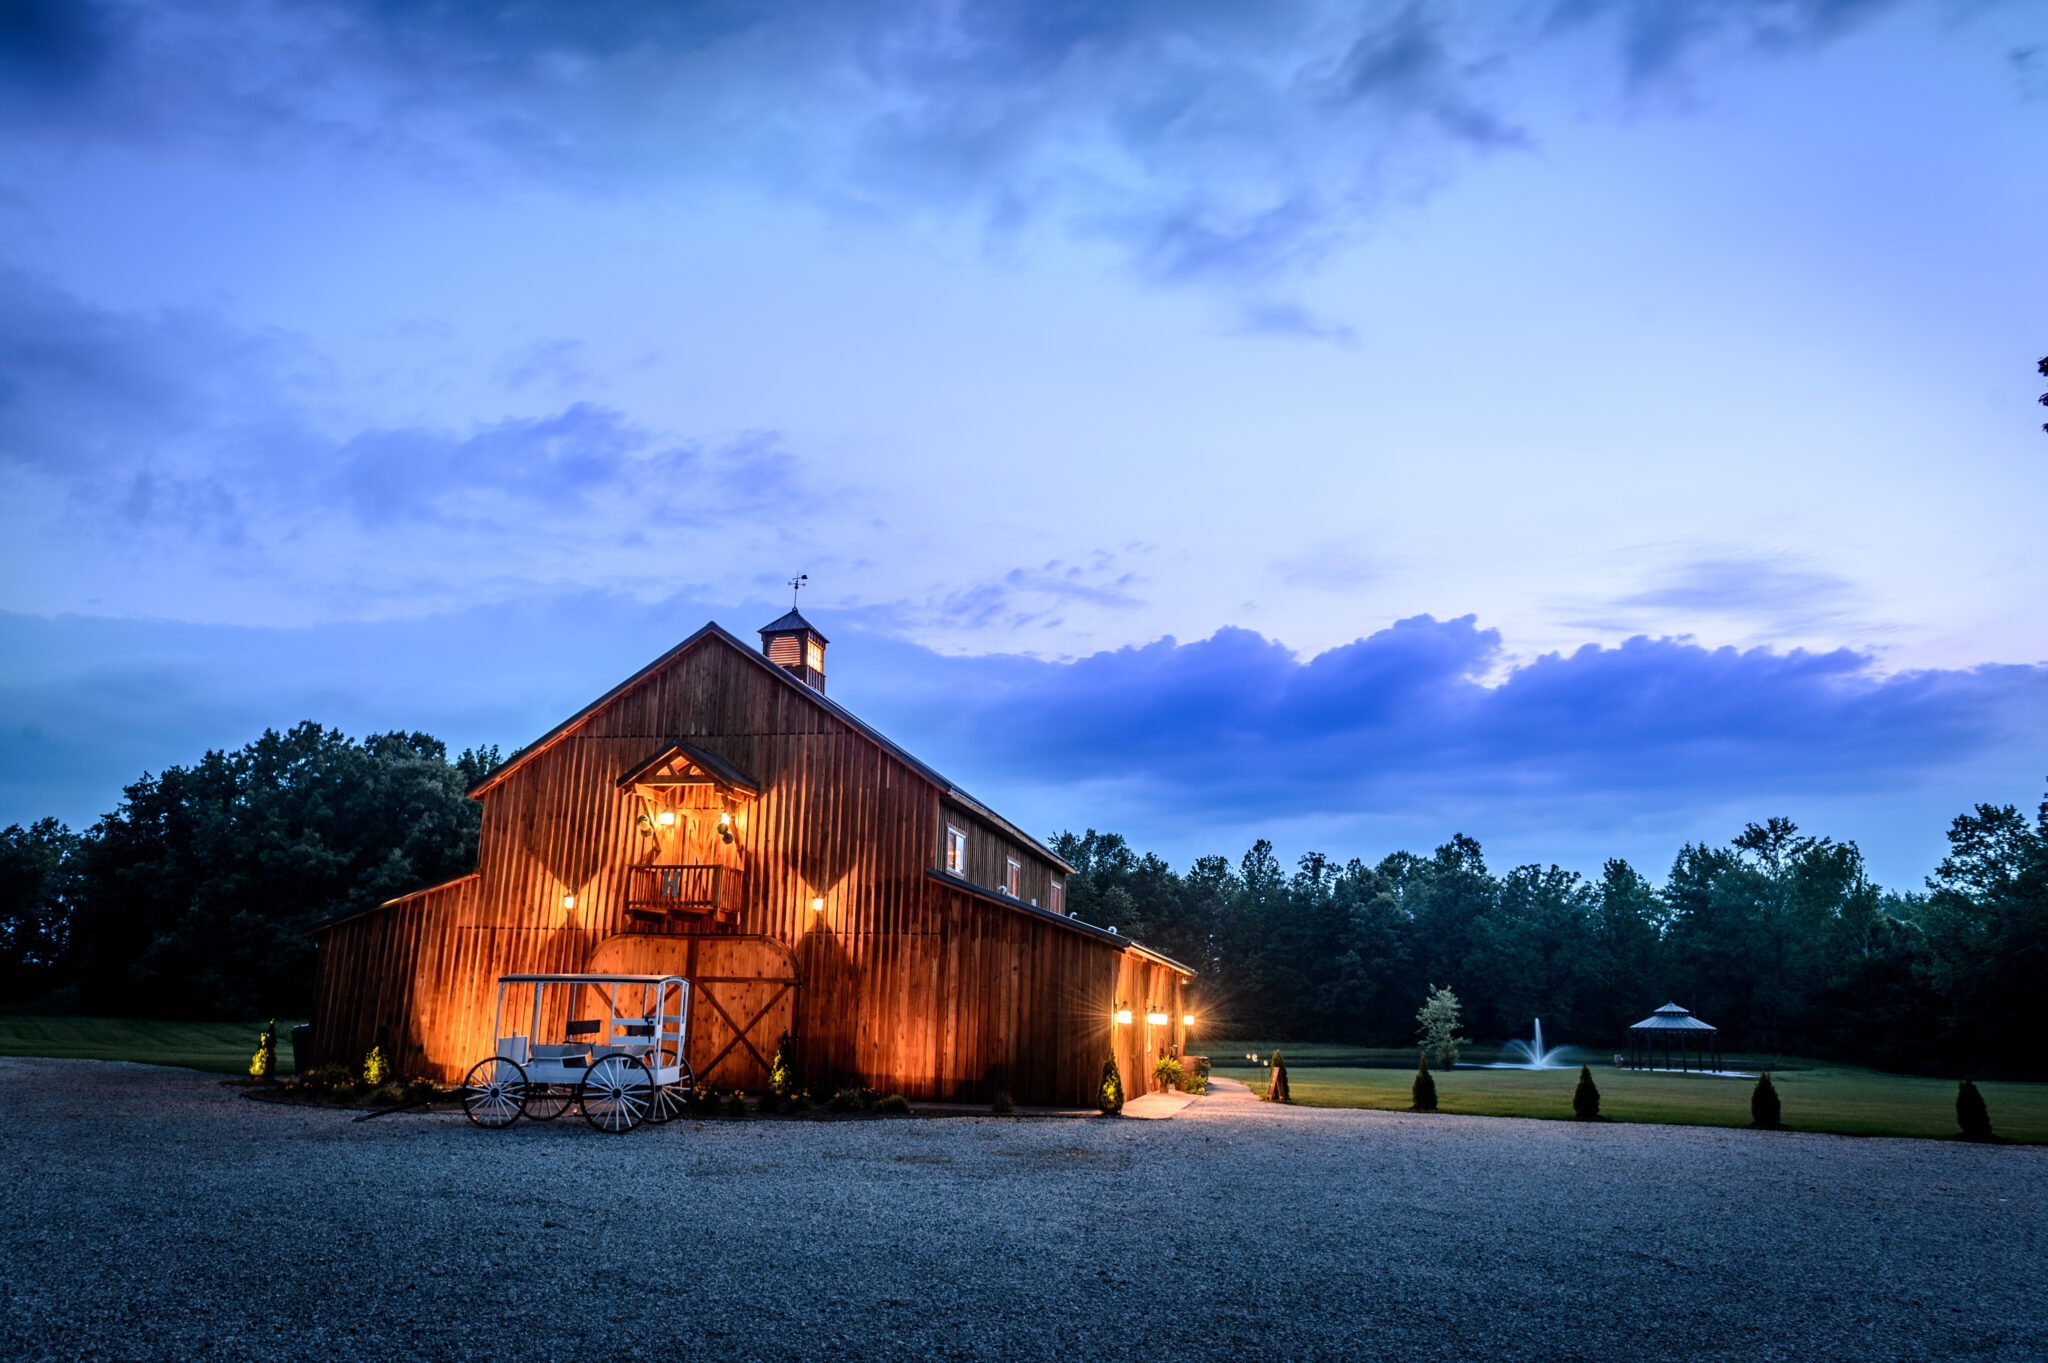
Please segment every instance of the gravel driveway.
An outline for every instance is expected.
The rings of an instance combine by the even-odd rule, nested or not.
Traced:
[[[966,1118],[859,1122],[693,1121],[606,1137],[571,1119],[492,1134],[451,1116],[396,1114],[357,1124],[349,1113],[257,1104],[193,1072],[85,1061],[0,1060],[0,1139],[9,1177],[0,1204],[0,1358],[511,1358],[929,1356],[1171,1360],[1202,1357],[1843,1359],[2048,1357],[2048,1149],[1710,1130],[1321,1111],[1206,1098],[1170,1121]]]

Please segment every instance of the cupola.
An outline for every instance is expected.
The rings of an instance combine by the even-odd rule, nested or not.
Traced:
[[[763,653],[772,662],[784,668],[806,684],[822,692],[825,688],[823,661],[825,647],[829,641],[794,608],[786,614],[760,630]]]

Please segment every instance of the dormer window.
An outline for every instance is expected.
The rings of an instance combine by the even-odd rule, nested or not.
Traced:
[[[1049,907],[1053,913],[1064,914],[1064,886],[1062,880],[1054,879],[1050,881],[1049,900]]]
[[[1002,891],[1014,898],[1019,896],[1021,863],[1013,857],[1007,858]]]
[[[966,873],[966,851],[967,839],[964,831],[948,825],[946,832],[946,845],[944,869],[951,874],[964,877]]]

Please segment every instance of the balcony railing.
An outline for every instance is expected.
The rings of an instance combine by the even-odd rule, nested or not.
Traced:
[[[627,908],[629,916],[646,922],[669,918],[688,919],[710,917],[723,921],[735,917],[737,884],[731,867],[703,864],[677,864],[630,867]]]

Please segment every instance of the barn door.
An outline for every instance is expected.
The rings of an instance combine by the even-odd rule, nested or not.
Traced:
[[[795,1033],[799,979],[789,946],[771,937],[623,934],[599,942],[586,969],[593,973],[676,974],[692,981],[692,998],[687,1058],[699,1083],[722,1089],[765,1090],[780,1037],[786,1031]]]

